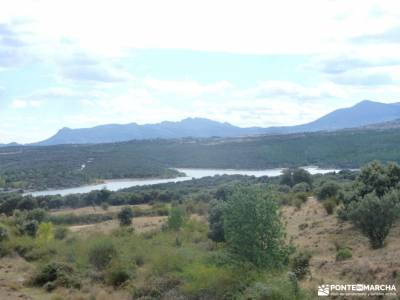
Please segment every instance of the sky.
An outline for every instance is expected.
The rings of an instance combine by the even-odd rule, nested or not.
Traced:
[[[400,3],[396,0],[304,0],[300,1],[286,0],[275,1],[265,0],[204,0],[200,1],[184,0],[99,0],[2,0],[0,13],[0,143],[14,142],[29,143],[45,139],[64,127],[79,128],[112,123],[155,123],[166,120],[178,121],[188,117],[203,117],[240,126],[275,126],[299,124],[311,121],[335,109],[351,106],[365,99],[388,103],[400,101]]]

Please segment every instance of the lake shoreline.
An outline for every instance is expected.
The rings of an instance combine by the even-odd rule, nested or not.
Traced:
[[[192,168],[173,168],[181,174],[185,174],[187,176],[182,176],[166,178],[128,178],[108,179],[100,180],[103,182],[96,184],[84,185],[76,187],[57,189],[25,192],[24,195],[40,196],[53,195],[59,195],[63,196],[71,194],[77,194],[88,193],[95,190],[107,189],[111,191],[115,191],[135,186],[139,186],[159,184],[191,180],[193,178],[197,179],[210,176],[223,175],[236,175],[262,177],[262,176],[275,177],[281,175],[286,168],[277,168],[260,170],[228,169],[214,169]],[[323,169],[316,166],[304,166],[303,168],[313,174],[321,174],[340,171],[340,169]]]

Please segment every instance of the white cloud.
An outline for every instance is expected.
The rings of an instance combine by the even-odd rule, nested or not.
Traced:
[[[212,103],[204,101],[200,101],[196,102],[196,116],[204,117],[224,122],[229,122],[236,125],[245,127],[256,126],[264,127],[273,126],[281,126],[301,124],[311,121],[336,108],[332,102],[308,103],[303,103],[299,102],[294,99],[289,99],[272,98],[268,99],[263,99],[251,100],[251,107],[248,100],[238,100],[221,103]]]
[[[242,91],[235,92],[238,97],[270,98],[287,98],[298,101],[303,101],[322,100],[332,98],[341,98],[346,97],[346,93],[337,85],[328,82],[313,86],[307,86],[289,81],[265,81],[252,88]]]
[[[33,100],[25,100],[15,99],[17,100],[13,100],[11,104],[11,108],[16,109],[35,108],[41,107],[42,103],[41,101]]]
[[[154,0],[143,1],[129,0],[104,1],[5,0],[0,11],[0,68],[20,67],[34,59],[50,74],[39,73],[40,79],[51,77],[50,84],[58,86],[29,92],[25,95],[12,95],[2,103],[14,110],[10,120],[32,108],[43,106],[44,116],[57,119],[52,124],[80,127],[114,122],[118,123],[131,122],[145,123],[180,119],[190,116],[200,116],[245,126],[257,125],[262,126],[295,124],[310,121],[334,109],[355,103],[365,98],[387,102],[399,100],[393,98],[400,94],[400,45],[397,34],[400,27],[400,6],[397,0],[334,1],[330,0],[279,1],[249,0],[228,1]],[[306,84],[296,75],[288,74],[286,78],[296,78],[292,81],[282,79],[245,83],[245,75],[240,89],[222,78],[210,83],[196,81],[196,74],[168,79],[168,69],[161,79],[154,77],[134,78],[132,74],[141,62],[134,62],[134,49],[186,49],[195,51],[258,54],[302,54],[316,58],[307,68],[313,78],[305,78]],[[72,103],[69,112],[62,111],[65,103]],[[53,110],[44,111],[48,104],[59,105]],[[122,63],[127,56],[129,66]],[[269,69],[265,78],[272,78]],[[2,117],[11,111],[2,111]],[[258,68],[259,78],[264,75]]]
[[[87,0],[83,1],[74,0],[66,1],[41,0],[35,1],[13,0],[3,4],[0,19],[7,20],[13,17],[28,18],[34,22],[29,27],[44,40],[58,40],[64,38],[75,40],[83,48],[102,55],[115,56],[123,55],[125,49],[136,48],[188,49],[202,51],[214,51],[246,53],[329,53],[353,47],[351,39],[355,37],[381,33],[399,24],[400,7],[396,0],[377,0],[351,1],[312,0],[296,1],[288,0],[276,1],[254,0],[232,1],[226,0],[214,1],[210,0],[198,1],[179,0],[161,1],[157,0],[139,1],[126,0],[104,1]]]
[[[144,84],[148,87],[156,91],[166,93],[171,93],[183,96],[187,96],[191,97],[198,96],[205,94],[216,94],[221,93],[232,87],[230,83],[226,81],[221,81],[211,84],[202,84],[198,82],[194,81],[185,80],[181,81],[163,80],[151,79],[145,79]]]

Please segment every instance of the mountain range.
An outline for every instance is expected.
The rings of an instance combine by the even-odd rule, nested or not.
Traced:
[[[44,146],[48,145],[67,144],[86,144],[118,142],[139,139],[153,139],[160,138],[167,139],[191,137],[195,138],[218,137],[231,137],[266,134],[284,134],[305,132],[326,131],[331,131],[350,128],[367,127],[373,125],[376,127],[391,127],[390,123],[400,118],[400,103],[391,103],[389,104],[365,100],[351,107],[336,110],[314,121],[302,125],[264,128],[260,127],[251,127],[243,128],[232,125],[228,123],[224,123],[202,118],[188,118],[178,122],[173,122],[165,121],[160,123],[140,125],[135,123],[125,124],[116,124],[102,125],[90,128],[72,129],[68,128],[64,128],[60,130],[53,136],[48,139],[34,144]],[[386,123],[390,125],[375,125]]]

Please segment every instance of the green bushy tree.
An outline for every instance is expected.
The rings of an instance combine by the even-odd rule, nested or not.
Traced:
[[[285,170],[281,176],[280,183],[282,185],[287,185],[291,187],[292,187],[297,184],[301,183],[305,183],[309,185],[310,187],[312,184],[312,177],[310,173],[308,171],[301,168],[295,168],[293,169],[289,169]]]
[[[317,196],[319,200],[324,200],[329,198],[336,197],[340,189],[340,185],[333,181],[329,181],[324,183],[323,183],[321,187],[319,188],[317,192]]]
[[[120,224],[120,226],[130,226],[132,223],[133,214],[133,210],[129,207],[125,207],[121,209],[117,216],[119,220]]]
[[[22,233],[30,236],[35,237],[39,226],[39,223],[35,220],[28,220],[30,221],[26,221],[22,224],[21,229]]]
[[[357,227],[368,237],[373,248],[379,248],[383,246],[385,239],[394,223],[400,216],[399,210],[400,200],[400,166],[395,163],[390,163],[385,165],[375,161],[362,168],[360,173],[353,186],[351,192],[345,194],[343,205],[339,211],[339,217],[344,220],[349,220]]]
[[[46,223],[41,223],[39,224],[36,236],[37,240],[41,243],[46,243],[50,241],[54,238],[54,230],[53,226],[51,222],[44,222]]]
[[[90,247],[88,255],[89,257],[89,261],[93,266],[99,270],[104,270],[117,255],[117,251],[114,245],[111,240],[107,239],[99,239]]]
[[[385,238],[386,238],[393,224],[400,216],[400,196],[399,191],[394,190],[391,192],[386,194],[381,198],[373,193],[368,194],[360,200],[350,204],[348,218],[369,238],[372,248],[379,248],[383,246]]]
[[[185,220],[185,213],[183,208],[179,206],[173,206],[170,211],[170,213],[167,222],[169,230],[170,229],[178,231],[183,225]]]
[[[298,183],[293,186],[292,191],[296,193],[303,192],[310,192],[311,188],[311,187],[308,183],[304,182],[300,182],[302,183]]]
[[[209,220],[209,228],[208,237],[212,240],[216,242],[221,242],[225,241],[224,228],[224,220],[223,216],[225,207],[226,207],[226,203],[221,201],[212,201],[210,204],[208,222]]]
[[[287,261],[287,248],[283,243],[284,233],[280,219],[277,202],[272,193],[264,191],[260,188],[238,187],[228,199],[224,215],[224,226],[225,236],[229,250],[240,258],[249,261],[258,267],[278,267]]]

